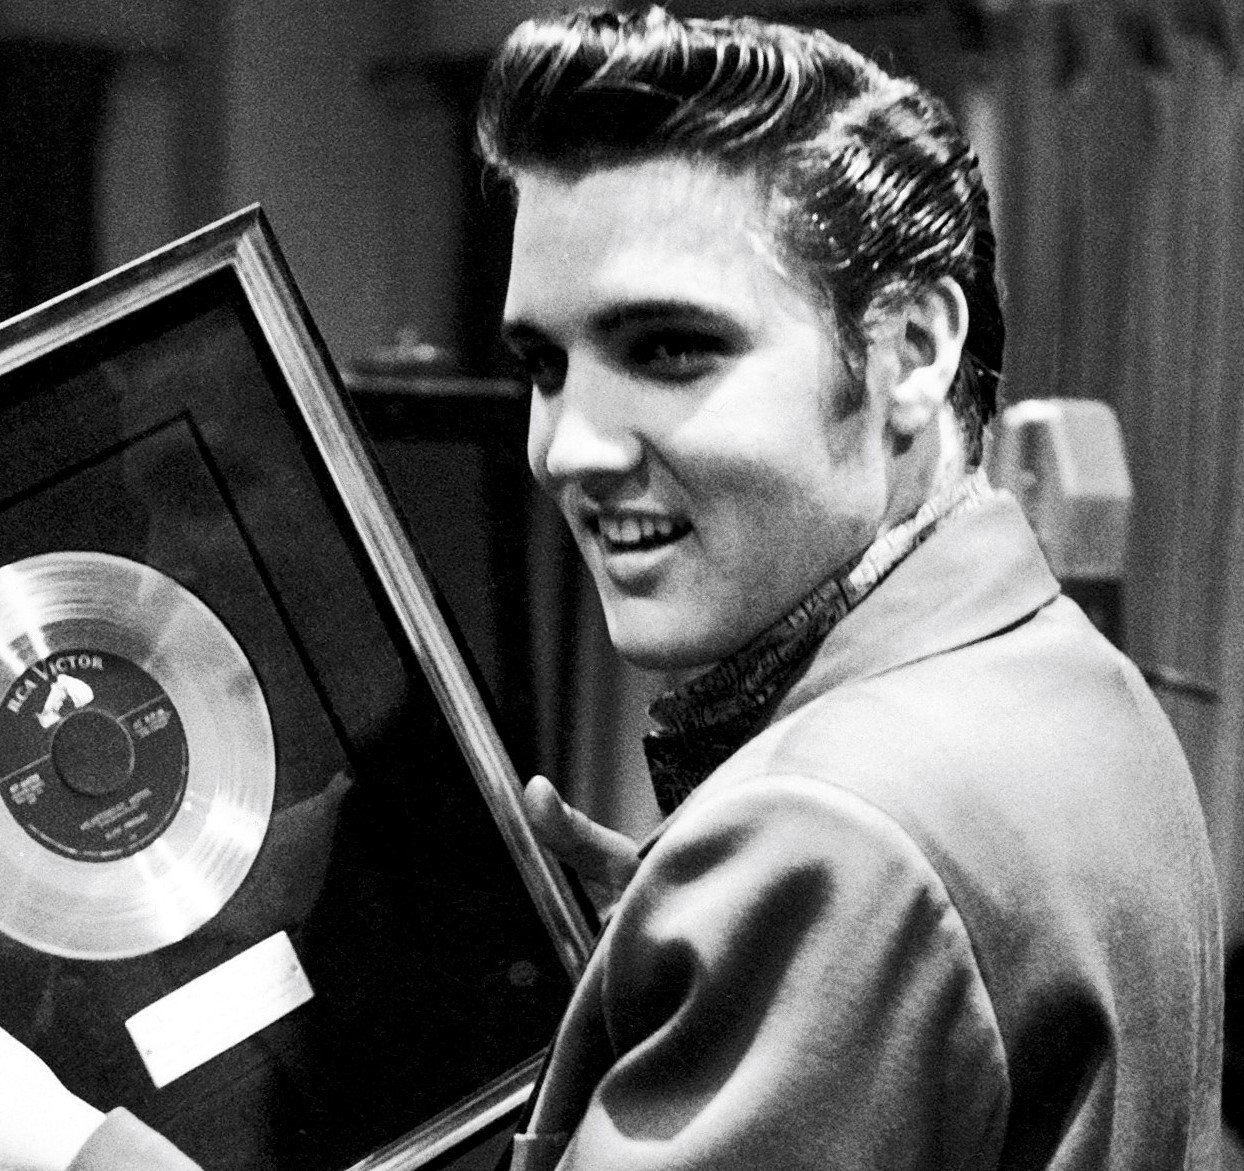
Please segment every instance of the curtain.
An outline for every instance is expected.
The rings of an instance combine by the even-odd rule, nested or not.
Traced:
[[[1006,27],[992,83],[1008,154],[1002,161],[1001,250],[1011,336],[1005,381],[1007,398],[1082,396],[1104,399],[1116,407],[1125,437],[1136,496],[1124,598],[1125,647],[1151,678],[1186,747],[1203,797],[1226,897],[1229,934],[1239,927],[1241,895],[1241,751],[1244,747],[1244,519],[1244,411],[1244,297],[1244,72],[1238,63],[1239,17],[1215,0],[1024,4]]]
[[[0,319],[31,306],[90,278],[95,272],[94,207],[95,154],[113,62],[110,52],[93,47],[22,41],[0,42]]]

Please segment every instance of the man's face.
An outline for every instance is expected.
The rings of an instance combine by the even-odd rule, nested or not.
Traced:
[[[592,172],[577,181],[532,174],[521,178],[506,315],[508,337],[530,371],[534,383],[527,454],[537,481],[561,506],[598,587],[612,640],[622,654],[642,666],[669,670],[707,665],[742,646],[868,545],[887,510],[882,411],[868,397],[858,409],[845,410],[851,386],[828,313],[780,271],[764,231],[753,181],[685,160],[665,159]]]

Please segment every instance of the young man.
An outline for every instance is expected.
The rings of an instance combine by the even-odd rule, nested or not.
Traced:
[[[523,25],[497,58],[480,121],[485,156],[518,196],[506,332],[533,380],[529,454],[536,478],[558,500],[592,570],[618,651],[686,680],[656,703],[648,751],[665,824],[639,851],[589,826],[581,833],[543,784],[532,790],[537,818],[563,830],[569,854],[630,876],[566,1015],[515,1150],[514,1167],[593,1171],[789,1168],[1204,1168],[1218,1165],[1221,995],[1219,928],[1214,878],[1194,788],[1171,730],[1135,671],[1060,593],[1018,508],[975,471],[1001,365],[1002,338],[987,201],[973,155],[941,105],[824,35],[750,21],[680,22],[655,9],[635,17],[588,13]],[[162,1166],[155,1154],[110,1165],[133,1122],[116,1114],[94,1132],[72,1166]]]
[[[583,14],[521,27],[497,59],[480,122],[485,155],[518,199],[506,329],[533,382],[529,455],[536,478],[558,500],[596,580],[615,647],[637,663],[691,676],[654,706],[648,758],[666,822],[646,844],[569,1009],[514,1155],[526,1169],[977,1168],[1200,1168],[1218,1165],[1221,983],[1215,884],[1195,792],[1174,736],[1137,674],[1062,597],[1014,501],[991,490],[978,473],[982,426],[993,410],[1003,335],[986,196],[973,154],[940,104],[823,35],[741,20],[681,23],[656,10],[634,17]]]

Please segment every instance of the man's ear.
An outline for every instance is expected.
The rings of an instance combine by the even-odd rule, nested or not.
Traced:
[[[965,295],[956,279],[944,277],[886,311],[884,326],[874,336],[874,343],[887,350],[883,364],[890,374],[885,389],[886,419],[891,431],[901,439],[911,440],[939,412],[948,395],[959,366],[967,330],[968,310]]]

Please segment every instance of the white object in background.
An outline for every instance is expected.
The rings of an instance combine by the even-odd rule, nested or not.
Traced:
[[[1024,400],[1007,407],[995,421],[987,465],[992,484],[1014,492],[1035,531],[1058,579],[1120,580],[1124,574],[1133,491],[1120,427],[1113,408],[1102,401],[1085,399]]]

